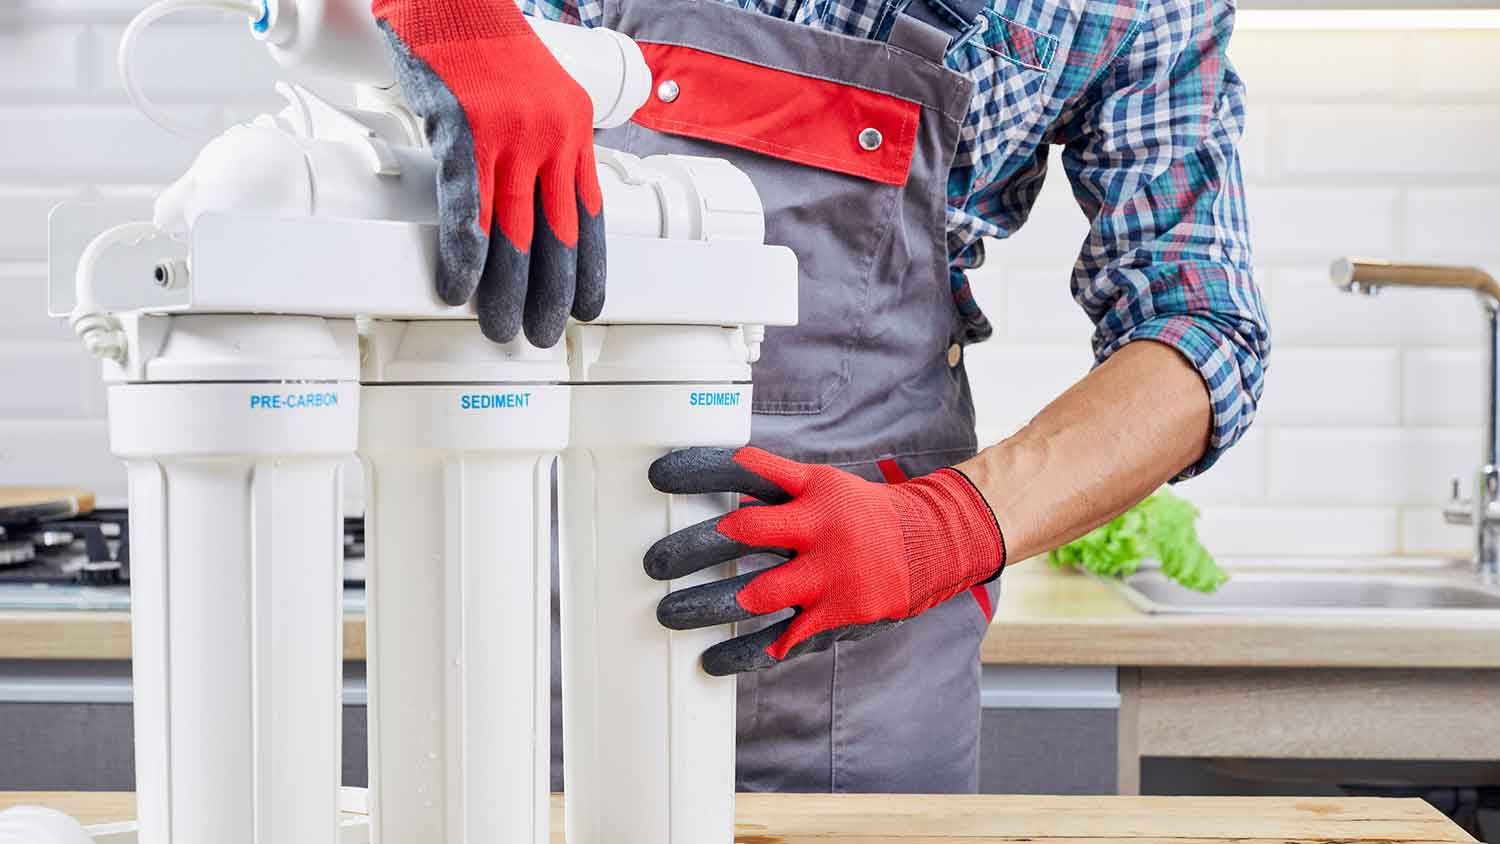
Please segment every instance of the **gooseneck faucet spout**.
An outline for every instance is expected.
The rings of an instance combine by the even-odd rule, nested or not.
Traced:
[[[1387,286],[1473,290],[1482,308],[1487,326],[1484,432],[1480,465],[1475,473],[1473,496],[1466,502],[1458,497],[1460,482],[1455,480],[1452,500],[1444,512],[1447,523],[1472,526],[1474,533],[1474,558],[1478,573],[1487,580],[1500,583],[1500,466],[1500,282],[1480,268],[1393,263],[1366,259],[1343,258],[1334,262],[1330,270],[1332,282],[1342,290],[1372,295]]]

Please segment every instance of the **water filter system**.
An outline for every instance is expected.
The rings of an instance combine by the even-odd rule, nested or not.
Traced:
[[[728,844],[733,840],[734,684],[697,666],[712,633],[667,631],[655,622],[654,605],[670,587],[645,576],[641,555],[659,536],[733,507],[727,496],[664,496],[646,483],[649,462],[674,446],[744,444],[750,432],[750,369],[768,326],[796,322],[796,260],[787,249],[765,245],[760,200],[746,175],[722,160],[596,151],[605,200],[609,273],[605,310],[595,323],[570,325],[565,344],[549,349],[483,339],[470,307],[448,307],[433,292],[436,241],[435,164],[391,79],[389,56],[364,0],[162,0],[126,29],[120,56],[128,91],[155,118],[129,67],[140,30],[167,11],[204,5],[245,10],[253,32],[285,67],[357,84],[356,106],[339,106],[294,84],[278,85],[288,105],[206,142],[190,170],[158,197],[149,222],[108,203],[59,207],[51,219],[51,307],[101,360],[108,387],[111,445],[129,467],[138,825],[89,829],[94,841],[197,844],[548,842],[550,502],[553,459],[560,454],[564,726],[569,842]],[[366,473],[370,778],[368,822],[340,820],[341,659],[341,462],[358,453]],[[594,100],[596,126],[619,125],[646,99],[651,79],[637,47],[621,34],[536,21],[533,27]],[[53,814],[29,841],[72,843]]]

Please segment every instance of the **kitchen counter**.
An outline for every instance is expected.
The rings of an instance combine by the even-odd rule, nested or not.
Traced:
[[[1007,842],[1077,842],[1091,844],[1131,844],[1135,842],[1210,842],[1232,840],[1248,844],[1320,844],[1368,842],[1403,844],[1475,841],[1433,808],[1416,799],[1324,798],[951,796],[812,795],[744,794],[737,800],[736,844],[916,844],[941,840],[991,844]],[[133,817],[133,798],[129,793],[11,793],[0,793],[0,809],[17,804],[44,804],[63,810],[88,823],[119,821]],[[562,797],[553,795],[553,843],[562,843]]]
[[[1500,613],[1412,612],[1377,615],[1324,614],[1239,616],[1227,615],[1150,615],[1139,611],[1110,586],[1086,575],[1055,570],[1037,558],[1005,572],[994,624],[982,647],[982,660],[989,665],[1027,665],[1308,668],[1500,668]]]
[[[1059,768],[1050,791],[1139,793],[1143,757],[1322,760],[1422,760],[1488,764],[1500,758],[1500,731],[1472,729],[1474,724],[1500,722],[1500,612],[1416,612],[1364,615],[1151,615],[1140,612],[1109,584],[1031,560],[1006,572],[996,619],[983,645],[986,740],[1000,743],[1013,758],[1036,758],[1020,767],[1034,774],[1039,766]],[[45,679],[69,676],[66,667],[46,663],[129,660],[130,617],[120,610],[0,610],[0,660],[37,660]],[[359,593],[351,593],[344,628],[344,657],[358,664],[366,655]],[[996,779],[985,788],[1003,792],[1019,789],[1020,781]],[[30,687],[19,689],[17,700],[36,700]],[[1431,566],[1421,576],[1443,576]],[[128,682],[117,692],[128,701]],[[362,721],[349,734],[363,736]],[[994,776],[1011,776],[1001,764]]]
[[[0,610],[0,659],[55,660],[129,660],[131,648],[130,616],[124,611],[48,610]],[[365,657],[365,629],[363,615],[347,614],[344,623],[343,647],[345,660],[363,661]]]
[[[1085,575],[1056,571],[1037,558],[1015,566],[1005,574],[996,619],[980,653],[989,665],[1323,668],[1500,668],[1500,614],[1435,612],[1366,616],[1328,614],[1299,616],[1149,615],[1138,611],[1109,586]],[[130,623],[125,612],[81,610],[0,610],[0,659],[119,660],[129,659]],[[365,659],[363,616],[348,614],[344,626],[344,653],[347,660]]]

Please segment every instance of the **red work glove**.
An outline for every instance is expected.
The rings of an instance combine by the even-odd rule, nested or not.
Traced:
[[[605,241],[602,207],[592,143],[592,105],[583,88],[567,74],[530,27],[513,0],[373,0],[372,11],[391,42],[398,81],[413,110],[423,118],[426,136],[437,160],[440,227],[436,290],[451,305],[463,305],[475,294],[481,330],[495,342],[508,342],[522,329],[533,344],[548,348],[560,339],[570,313],[581,321],[598,317],[604,302]]]
[[[801,654],[828,649],[836,641],[859,639],[917,615],[975,585],[996,577],[1005,564],[1004,541],[992,511],[970,480],[953,468],[892,485],[874,483],[831,467],[797,463],[757,449],[693,448],[670,453],[651,465],[648,476],[655,489],[670,493],[738,492],[772,506],[751,506],[673,533],[653,545],[643,560],[649,576],[665,581],[753,553],[772,553],[789,559],[771,568],[671,593],[658,604],[658,620],[671,629],[691,629],[734,622],[795,607],[794,616],[764,630],[716,644],[703,655],[703,668],[713,676],[764,669]]]

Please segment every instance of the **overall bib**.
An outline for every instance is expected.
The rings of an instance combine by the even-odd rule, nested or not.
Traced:
[[[604,0],[604,24],[639,41],[659,87],[630,124],[597,134],[597,143],[638,155],[672,153],[728,159],[750,176],[765,206],[767,243],[790,246],[800,262],[800,325],[768,330],[762,358],[754,369],[753,444],[791,459],[835,465],[871,480],[893,482],[958,462],[975,454],[974,412],[960,353],[946,250],[946,180],[974,83],[941,65],[947,34],[901,15],[889,43],[844,35],[711,0]],[[894,629],[738,679],[738,785],[741,790],[864,792],[974,792],[978,780],[980,646],[998,587],[994,584],[961,595]]]

